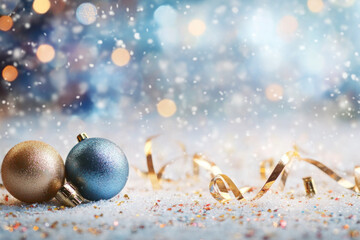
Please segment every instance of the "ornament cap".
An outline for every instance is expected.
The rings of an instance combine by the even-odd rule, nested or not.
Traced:
[[[85,133],[80,133],[77,137],[78,142],[84,141],[83,140],[88,138],[88,135]]]
[[[59,202],[67,206],[74,207],[86,201],[80,194],[75,186],[74,186],[70,183],[65,183],[63,187],[58,191],[55,197]]]

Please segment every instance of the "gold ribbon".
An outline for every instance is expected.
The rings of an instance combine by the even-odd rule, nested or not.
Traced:
[[[153,160],[153,153],[152,144],[154,139],[160,137],[160,135],[157,135],[150,137],[146,140],[144,150],[145,152],[148,171],[142,171],[135,167],[133,167],[137,173],[141,176],[145,178],[149,178],[151,183],[154,190],[158,190],[161,189],[161,183],[165,181],[166,182],[175,182],[175,180],[164,178],[163,175],[167,167],[175,163],[178,159],[182,158],[187,159],[188,155],[184,144],[180,142],[176,142],[183,152],[183,156],[175,158],[161,166],[158,172],[156,173]],[[206,158],[204,155],[196,153],[192,158],[193,172],[193,176],[195,177],[199,176],[200,168],[201,167],[210,173],[212,178],[216,176],[217,174],[221,174],[222,172],[218,166],[214,163]]]
[[[360,166],[356,166],[354,172],[355,181],[355,185],[345,179],[341,177],[329,168],[320,162],[316,160],[309,158],[301,158],[295,146],[294,151],[290,151],[283,155],[266,181],[264,185],[256,195],[256,196],[249,200],[253,201],[260,198],[270,189],[273,184],[281,175],[281,180],[280,187],[282,190],[285,186],[286,182],[289,172],[289,166],[292,162],[295,159],[309,163],[315,166],[337,182],[341,186],[357,193],[359,193],[360,185]],[[223,174],[217,174],[211,181],[209,187],[211,195],[219,202],[223,202],[235,199],[240,200],[238,201],[246,200],[243,195],[244,191],[249,188],[238,189],[232,180],[227,175]],[[274,161],[270,159],[263,161],[260,165],[260,171],[261,177],[266,177],[266,165],[272,166]],[[234,196],[233,198],[230,193]]]
[[[176,158],[175,158],[168,162],[163,165],[158,172],[156,174],[155,169],[153,161],[152,150],[152,144],[153,140],[159,137],[159,135],[157,135],[148,138],[145,143],[144,151],[145,151],[146,158],[148,170],[147,172],[141,170],[133,166],[133,167],[137,173],[141,176],[145,178],[149,178],[151,182],[153,189],[156,190],[161,189],[161,182],[164,181],[168,182],[172,182],[174,180],[163,178],[163,174],[166,168],[170,165],[174,163],[180,157]],[[185,158],[186,156],[186,150],[185,145],[179,142],[177,142],[178,146],[181,148],[184,155]]]
[[[276,180],[280,178],[279,190],[284,190],[291,165],[294,159],[295,160],[303,161],[315,166],[337,182],[340,186],[358,193],[360,192],[360,166],[355,167],[354,171],[355,185],[341,177],[332,170],[320,162],[310,158],[304,158],[300,156],[299,151],[304,152],[295,145],[294,150],[286,153],[281,157],[279,162],[274,166],[274,159],[266,159],[260,163],[260,173],[261,179],[266,179],[265,183],[258,193],[250,201],[256,200],[264,196],[270,189]],[[193,170],[192,177],[199,177],[200,168],[202,168],[209,172],[212,178],[209,185],[210,193],[217,201],[222,202],[228,201],[234,199],[241,201],[246,200],[243,195],[255,188],[245,187],[239,189],[235,184],[230,177],[222,173],[221,169],[213,162],[208,159],[205,155],[195,153],[192,157],[192,162]],[[134,166],[135,171],[142,177],[149,178],[153,188],[155,190],[161,189],[162,182],[175,182],[175,180],[164,178],[163,175],[167,167],[174,164],[179,158],[188,159],[188,155],[184,144],[180,142],[176,142],[183,152],[183,156],[175,158],[161,166],[158,172],[156,173],[153,160],[153,151],[152,146],[153,140],[159,137],[159,134],[148,138],[145,143],[145,152],[148,171],[142,171]],[[269,170],[273,168],[270,174],[268,174]],[[186,177],[190,177],[188,173]]]

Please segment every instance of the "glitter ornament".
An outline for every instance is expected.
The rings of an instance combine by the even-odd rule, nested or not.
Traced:
[[[65,172],[63,160],[57,151],[52,146],[40,141],[26,141],[18,144],[9,150],[2,163],[1,173],[3,184],[10,194],[19,200],[27,203],[44,202],[51,200],[55,196],[58,191],[64,184]]]
[[[67,181],[74,185],[85,199],[93,201],[104,199],[110,199],[119,193],[123,188],[127,182],[129,171],[129,167],[127,159],[122,150],[114,143],[106,139],[100,138],[88,138],[86,134],[80,134],[78,137],[79,143],[73,147],[67,157],[65,165]]]

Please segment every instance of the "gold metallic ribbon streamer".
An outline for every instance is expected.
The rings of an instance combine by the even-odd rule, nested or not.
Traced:
[[[193,163],[193,170],[194,176],[199,176],[199,167],[201,167],[208,171],[211,175],[212,178],[216,176],[217,175],[222,173],[221,169],[214,163],[207,159],[206,158],[204,155],[199,154],[195,153],[197,154],[194,154],[192,159]]]
[[[262,179],[266,179],[265,183],[258,193],[251,200],[255,200],[260,198],[265,195],[272,186],[276,180],[280,177],[280,190],[284,189],[290,169],[290,166],[295,159],[309,163],[315,166],[337,182],[341,186],[357,193],[360,193],[360,166],[356,166],[354,170],[355,184],[352,183],[341,177],[332,170],[320,162],[310,158],[302,158],[299,154],[299,149],[295,144],[293,152],[292,150],[283,155],[280,160],[276,165],[267,179],[266,178],[268,170],[274,166],[274,159],[268,159],[261,162],[260,167],[260,175]],[[253,189],[250,187],[244,187],[239,189],[228,175],[223,174],[221,170],[216,164],[209,160],[204,155],[198,154],[194,154],[192,158],[193,170],[193,176],[199,176],[200,167],[204,169],[210,173],[212,178],[209,187],[211,195],[218,201],[222,202],[234,199],[240,200],[245,200],[243,194]],[[147,172],[141,170],[135,167],[134,168],[139,175],[150,179],[152,186],[154,190],[161,189],[161,182],[175,182],[174,180],[165,178],[163,176],[164,172],[168,166],[175,163],[178,159],[182,158],[187,159],[188,155],[184,144],[180,142],[177,143],[184,153],[182,157],[175,158],[164,164],[156,174],[153,159],[152,141],[156,138],[160,136],[158,135],[147,138],[145,145],[145,152],[148,170]]]
[[[153,140],[160,136],[156,135],[151,137],[146,140],[144,149],[145,151],[146,158],[148,170],[147,172],[141,170],[135,167],[133,167],[137,173],[141,176],[145,178],[149,178],[151,182],[153,189],[156,190],[161,189],[161,182],[165,181],[168,182],[175,182],[174,180],[165,178],[163,176],[164,172],[168,166],[174,164],[177,160],[181,158],[181,157],[176,158],[166,163],[161,167],[156,174],[155,170],[152,151],[153,153],[152,144]],[[199,176],[200,167],[206,170],[210,173],[212,178],[216,175],[222,173],[219,167],[214,163],[209,160],[203,155],[195,153],[192,158],[193,170],[193,176]],[[184,144],[180,142],[176,142],[182,150],[184,154],[183,155],[184,159],[188,159],[188,155]]]
[[[236,200],[245,200],[242,189],[239,190],[232,180],[228,176],[224,174],[219,174],[212,179],[209,186],[210,192],[211,194],[217,201],[222,202],[227,201],[233,199],[228,191],[231,191],[234,196]],[[278,163],[266,181],[264,185],[257,194],[252,200],[260,199],[271,187],[275,181],[281,174],[288,163],[294,156],[298,156],[297,152],[291,151],[283,155]]]
[[[260,175],[261,179],[265,180],[266,179],[268,174],[267,175],[267,170],[270,169],[272,169],[274,165],[274,159],[272,158],[268,158],[270,159],[263,160],[260,164]]]
[[[261,198],[271,187],[276,180],[281,174],[281,183],[280,187],[283,189],[285,186],[286,181],[289,173],[289,169],[287,169],[293,160],[296,159],[307,162],[315,166],[337,182],[337,183],[343,187],[353,191],[359,193],[360,185],[360,166],[356,166],[354,173],[355,181],[355,185],[345,179],[341,177],[329,168],[320,162],[316,160],[308,158],[301,158],[298,152],[296,147],[294,147],[295,151],[290,151],[283,155],[266,181],[264,185],[256,195],[255,197],[249,200],[255,200]],[[227,175],[223,174],[217,174],[211,181],[209,187],[211,195],[219,202],[223,202],[228,201],[234,199],[230,193],[232,193],[236,199],[240,201],[245,199],[243,195],[244,189],[239,190],[232,180]],[[272,165],[272,160],[266,160],[260,164],[260,173],[263,178],[266,172],[266,165]]]
[[[173,159],[170,161],[164,164],[156,174],[152,155],[152,143],[155,138],[159,137],[159,135],[155,135],[155,136],[150,137],[146,140],[144,149],[146,157],[147,164],[148,170],[147,172],[141,170],[135,167],[133,167],[137,173],[141,176],[145,178],[149,178],[151,182],[153,189],[156,190],[161,189],[161,181],[171,182],[174,180],[163,178],[163,174],[165,170],[169,165],[173,164],[176,160],[180,158],[180,157]],[[185,159],[187,155],[185,146],[181,142],[177,142],[177,143],[182,150],[184,154]]]

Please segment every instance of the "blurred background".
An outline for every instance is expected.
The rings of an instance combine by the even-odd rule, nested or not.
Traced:
[[[28,139],[41,139],[55,145],[64,158],[76,141],[76,135],[84,130],[90,135],[110,138],[123,147],[133,162],[137,158],[144,165],[143,144],[147,137],[160,133],[185,142],[191,151],[199,151],[218,156],[217,162],[226,165],[242,165],[240,159],[250,159],[281,154],[295,142],[316,151],[334,149],[326,154],[342,163],[340,150],[357,159],[355,151],[358,139],[359,107],[359,83],[360,63],[359,50],[360,2],[353,0],[323,0],[255,1],[233,0],[225,1],[205,0],[161,1],[129,0],[83,1],[61,0],[0,0],[0,123],[1,157],[16,143]]]

